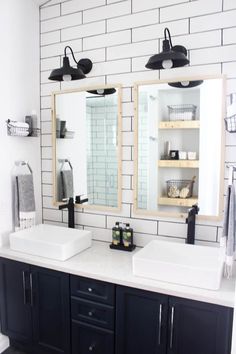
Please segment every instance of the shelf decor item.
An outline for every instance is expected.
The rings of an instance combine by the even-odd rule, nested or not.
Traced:
[[[184,199],[187,198],[191,198],[193,194],[193,186],[195,181],[195,177],[191,180],[170,180],[166,181],[167,185],[167,194],[168,198],[180,198]]]
[[[192,104],[183,104],[181,105],[170,105],[168,106],[169,116],[169,120],[172,121],[188,121],[195,120],[196,116],[196,112],[197,106],[196,106]]]

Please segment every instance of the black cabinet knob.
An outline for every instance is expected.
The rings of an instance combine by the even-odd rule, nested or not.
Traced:
[[[93,345],[90,345],[88,349],[89,349],[90,352],[94,351],[95,347],[95,344],[91,344]]]
[[[91,317],[93,317],[94,313],[95,315],[95,310],[92,310],[88,312],[88,316]]]

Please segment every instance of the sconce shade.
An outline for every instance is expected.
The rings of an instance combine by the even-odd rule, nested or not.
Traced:
[[[78,63],[76,60],[72,49],[68,46],[66,46],[64,50],[63,65],[61,68],[54,69],[51,73],[49,77],[49,80],[58,81],[65,81],[80,80],[86,78],[85,74],[88,74],[91,70],[93,65],[90,59],[86,58],[87,59],[81,59]],[[72,57],[74,61],[77,65],[77,68],[73,68],[70,64],[69,57],[68,59],[66,52],[68,48],[71,51]]]
[[[186,65],[190,63],[187,57],[187,52],[186,48],[180,45],[172,46],[172,42],[170,33],[168,28],[165,28],[164,35],[165,35],[165,39],[163,41],[163,51],[158,54],[151,56],[146,65],[146,68],[154,70],[167,69],[178,67],[181,67]],[[167,33],[169,37],[169,39],[167,39],[167,38]]]
[[[177,88],[191,88],[201,85],[203,82],[203,80],[184,81],[184,80],[180,82],[174,82],[168,83],[169,86]]]
[[[64,81],[63,77],[66,75],[70,75],[71,76],[71,80],[78,80],[86,78],[85,74],[83,72],[80,68],[77,68],[77,69],[70,66],[69,59],[68,57],[64,57],[63,60],[63,66],[60,68],[54,69],[51,73],[49,77],[49,80],[58,81]]]
[[[89,93],[102,96],[109,95],[116,93],[116,89],[114,88],[109,88],[105,89],[101,89],[93,90],[86,91]]]

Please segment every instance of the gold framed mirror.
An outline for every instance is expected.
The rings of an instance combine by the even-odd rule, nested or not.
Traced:
[[[121,85],[102,85],[94,87],[82,87],[77,89],[54,92],[52,94],[52,135],[53,157],[53,191],[54,205],[59,205],[68,198],[72,197],[77,200],[76,205],[78,208],[115,211],[121,209],[121,148],[122,144],[121,137],[122,112]]]
[[[178,78],[171,80],[141,82],[135,83],[135,146],[134,159],[135,163],[134,182],[134,210],[136,214],[170,217],[186,217],[187,210],[196,203],[200,207],[199,218],[219,221],[222,217],[223,205],[224,161],[225,135],[224,128],[225,106],[225,76],[203,76],[202,77]]]

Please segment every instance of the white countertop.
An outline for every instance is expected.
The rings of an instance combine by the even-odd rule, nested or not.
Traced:
[[[14,260],[67,273],[80,276],[91,278],[121,285],[155,292],[175,296],[221,305],[230,307],[234,307],[235,293],[235,279],[228,280],[223,278],[221,288],[217,291],[207,290],[190,287],[163,282],[153,280],[134,276],[132,272],[132,253],[114,250],[111,250],[108,243],[93,241],[91,248],[73,257],[66,261],[57,261],[41,257],[29,255],[24,253],[13,251],[8,247],[0,247],[0,257]]]

